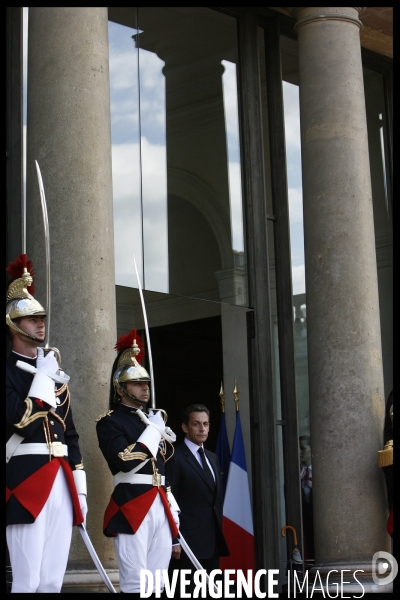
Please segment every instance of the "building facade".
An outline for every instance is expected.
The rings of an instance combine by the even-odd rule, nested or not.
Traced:
[[[210,449],[214,449],[219,425],[221,381],[225,390],[228,434],[232,441],[235,413],[231,392],[237,383],[251,490],[255,536],[256,569],[278,569],[283,590],[294,541],[280,536],[283,525],[293,525],[302,545],[303,533],[299,446],[299,436],[311,437],[313,481],[314,565],[321,572],[363,569],[365,590],[391,591],[373,586],[371,559],[377,551],[392,551],[386,525],[388,513],[385,483],[376,455],[382,447],[385,401],[393,387],[392,130],[392,9],[348,7],[248,8],[191,8],[31,7],[24,38],[22,8],[7,8],[7,263],[25,249],[36,267],[38,299],[45,301],[45,246],[35,159],[41,165],[50,223],[52,294],[51,344],[60,349],[65,371],[71,374],[72,403],[88,477],[88,531],[101,560],[117,584],[118,576],[112,542],[102,535],[102,520],[112,483],[97,444],[94,420],[107,409],[109,380],[117,336],[133,327],[144,329],[133,258],[139,263],[150,327],[157,405],[167,410],[171,427],[178,433],[180,410],[194,402],[205,402],[211,409]],[[79,536],[74,537],[64,589],[99,589],[99,580]],[[23,54],[27,50],[26,113],[24,117]],[[26,130],[26,197],[24,193],[23,134]]]

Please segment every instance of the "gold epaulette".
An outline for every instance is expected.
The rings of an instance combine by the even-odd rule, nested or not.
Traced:
[[[95,422],[97,422],[101,420],[103,418],[107,416],[110,416],[113,412],[113,410],[108,410],[107,412],[102,414],[97,418],[96,417]]]

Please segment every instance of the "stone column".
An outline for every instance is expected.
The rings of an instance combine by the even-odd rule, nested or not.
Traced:
[[[359,31],[361,26],[358,7],[299,7],[291,10],[295,17],[298,36],[303,183],[310,400],[316,565],[320,572],[337,569],[340,580],[340,569],[364,569],[366,591],[386,591],[370,581],[372,555],[376,552],[389,549],[389,539],[386,530],[386,505],[382,474],[377,464],[377,453],[382,443],[384,405],[379,310],[370,173]],[[351,572],[347,572],[343,580],[355,583]],[[343,589],[361,590],[350,584]]]
[[[50,344],[60,349],[64,369],[71,377],[70,387],[72,409],[80,440],[88,481],[88,532],[104,566],[116,566],[112,540],[105,539],[102,532],[103,514],[109,498],[112,482],[106,463],[99,450],[95,428],[95,419],[108,408],[109,379],[113,360],[116,333],[110,117],[108,43],[108,16],[106,7],[30,7],[29,12],[27,198],[27,250],[37,270],[36,286],[38,299],[46,304],[44,239],[40,200],[34,160],[38,161],[43,178],[48,209],[51,244],[51,266],[52,306]],[[74,534],[69,567],[94,569],[93,564],[79,535]]]

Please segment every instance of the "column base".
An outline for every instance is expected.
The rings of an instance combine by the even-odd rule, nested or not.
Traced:
[[[97,570],[85,570],[78,569],[74,570],[67,570],[65,574],[61,593],[109,593],[109,591],[103,582],[100,575]],[[119,591],[119,573],[118,569],[106,569],[107,575],[118,593]]]

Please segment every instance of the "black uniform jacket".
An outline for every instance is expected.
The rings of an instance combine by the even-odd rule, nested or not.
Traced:
[[[27,396],[34,376],[16,366],[17,359],[36,367],[36,359],[30,359],[12,352],[6,362],[6,441],[15,433],[25,439],[20,443],[46,443],[44,423],[47,418],[51,441],[57,441],[68,446],[68,455],[63,458],[51,458],[51,462],[55,461],[62,465],[70,487],[74,508],[74,524],[83,521],[71,471],[82,467],[82,457],[79,447],[78,439],[66,390],[59,395],[60,404],[54,413],[49,410],[50,406],[40,400]],[[28,455],[12,456],[6,467],[7,504],[6,517],[6,524],[25,524],[34,522],[46,500],[59,467],[56,463],[49,465],[49,455]],[[56,384],[57,389],[61,388],[61,384]]]
[[[122,404],[118,404],[116,409],[108,412],[97,420],[96,429],[100,448],[107,462],[112,475],[122,472],[127,473],[147,461],[136,473],[150,475],[154,475],[153,464],[159,474],[165,477],[164,460],[163,454],[159,450],[155,459],[145,445],[136,442],[147,426],[143,423],[133,407]],[[119,533],[134,534],[137,530],[152,504],[156,495],[160,493],[172,530],[174,526],[166,495],[166,485],[158,487],[151,484],[119,483],[114,489],[109,503],[105,511],[103,531],[106,536],[112,537]]]
[[[176,448],[173,456],[166,464],[166,470],[172,491],[181,511],[179,516],[180,520],[180,530],[190,548],[199,560],[214,557],[214,552],[222,556],[229,556],[229,551],[222,530],[222,520],[223,504],[220,466],[217,456],[213,453],[205,449],[205,453],[213,469],[216,481],[216,485],[214,489],[210,485],[201,466],[184,442]],[[186,558],[186,554],[182,553],[182,558]]]

